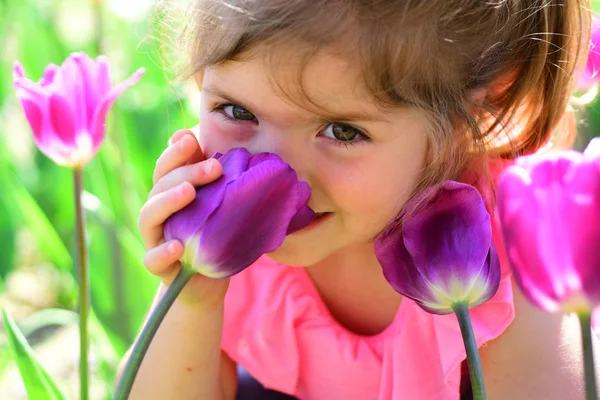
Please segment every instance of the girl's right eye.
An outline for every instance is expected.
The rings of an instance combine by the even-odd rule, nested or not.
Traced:
[[[249,111],[242,107],[232,104],[225,104],[217,107],[217,110],[219,110],[229,118],[234,120],[241,121],[257,121],[257,118]]]

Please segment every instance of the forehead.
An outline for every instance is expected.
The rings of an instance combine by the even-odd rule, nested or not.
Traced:
[[[221,91],[248,93],[258,102],[273,101],[275,97],[289,106],[295,106],[323,116],[344,111],[371,112],[382,111],[374,98],[365,87],[360,68],[350,59],[327,49],[322,50],[309,57],[303,56],[289,48],[278,51],[258,47],[242,57],[206,68],[202,85],[208,92],[215,88]]]

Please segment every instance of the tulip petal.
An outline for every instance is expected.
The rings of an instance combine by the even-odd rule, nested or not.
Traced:
[[[229,151],[225,157],[219,153],[215,154],[213,158],[219,159],[223,169],[223,174],[217,180],[212,182],[197,189],[195,199],[183,209],[169,218],[165,223],[164,235],[166,240],[177,239],[185,243],[203,226],[210,215],[219,207],[223,200],[224,193],[227,188],[228,183],[238,178],[246,169],[251,156],[247,149],[237,148]],[[193,224],[188,221],[194,220]]]
[[[562,239],[570,242],[573,270],[566,271],[573,276],[566,275],[562,279],[571,282],[573,292],[581,286],[586,294],[587,298],[594,304],[600,304],[600,258],[597,256],[600,239],[600,172],[594,160],[585,160],[580,164],[573,167],[567,177],[564,193],[565,197],[564,212],[561,213],[566,228],[564,233],[568,236]]]
[[[101,100],[110,90],[109,65],[106,57],[99,57],[95,63],[87,54],[82,52],[80,56],[75,59],[81,73],[83,90],[85,101],[85,126],[91,131],[95,111]]]
[[[34,138],[37,142],[43,139],[41,135],[43,122],[43,113],[38,104],[28,98],[25,97],[20,100],[26,117],[32,130]]]
[[[378,260],[381,265],[384,276],[393,288],[404,296],[416,301],[419,305],[428,311],[440,314],[445,314],[453,311],[450,307],[445,308],[435,307],[423,301],[425,299],[432,299],[432,288],[428,281],[427,277],[423,276],[414,266],[413,260],[406,248],[403,239],[400,225],[394,225],[393,229],[387,231],[375,239],[374,246]]]
[[[49,64],[45,69],[42,77],[39,82],[40,87],[45,87],[51,85],[53,82],[56,74],[60,68],[56,65],[52,64]]]
[[[52,83],[49,87],[54,93],[58,94],[67,101],[72,111],[73,121],[77,131],[87,130],[87,113],[85,101],[85,97],[82,72],[79,66],[80,53],[73,53],[65,60],[60,69],[55,72]]]
[[[96,88],[95,88],[97,92],[103,95],[107,93],[111,90],[111,82],[109,65],[110,65],[109,61],[107,57],[101,55],[96,58],[96,65],[97,71],[95,80]]]
[[[240,176],[249,168],[249,164],[252,158],[257,156],[252,156],[248,150],[244,148],[235,148],[230,150],[224,155],[219,153],[215,154],[214,158],[218,159],[222,166],[223,171],[222,175],[227,182],[230,182],[236,179]],[[218,158],[216,154],[220,154]]]
[[[443,286],[453,279],[464,283],[465,288],[470,286],[473,279],[480,274],[487,258],[491,243],[491,228],[489,215],[478,191],[472,186],[456,182],[446,181],[440,188],[442,189],[426,210],[407,220],[403,228],[404,243],[414,262],[416,268],[437,287]]]
[[[25,78],[25,74],[24,69],[21,63],[17,61],[15,61],[13,65],[13,80],[15,80],[15,81],[21,78]]]
[[[491,245],[485,264],[479,279],[474,280],[474,286],[471,290],[470,297],[478,300],[469,301],[470,307],[473,307],[484,303],[491,299],[496,293],[498,291],[502,275],[499,257],[495,248]]]
[[[107,113],[114,102],[123,92],[125,89],[134,84],[140,79],[144,72],[144,68],[141,68],[124,81],[112,88],[101,100],[94,112],[90,129],[90,131],[94,148],[97,148],[103,141],[105,134],[105,126]]]
[[[248,169],[260,163],[268,160],[275,161],[280,161],[280,158],[276,154],[263,152],[263,153],[256,154],[252,156],[248,164]]]
[[[213,266],[220,276],[231,276],[252,263],[262,255],[278,248],[285,238],[289,221],[297,211],[297,200],[293,189],[297,182],[295,172],[286,164],[279,160],[261,162],[229,184],[218,212],[209,217],[201,233],[199,249],[205,253],[199,256],[209,265]]]
[[[297,197],[297,212],[291,220],[287,230],[287,234],[293,233],[305,227],[313,221],[315,217],[314,211],[306,205],[310,198],[311,192],[308,183],[301,181],[296,185]]]
[[[203,186],[197,189],[195,199],[185,207],[167,219],[164,226],[164,235],[166,240],[178,239],[185,244],[203,226],[210,215],[218,208],[222,201],[227,181],[222,177],[208,185]]]
[[[556,310],[560,299],[579,285],[575,282],[567,283],[562,278],[565,274],[572,275],[573,269],[572,249],[569,240],[565,240],[567,229],[564,215],[565,207],[563,182],[566,174],[582,156],[574,152],[563,152],[534,164],[532,160],[520,164],[528,167],[530,172],[518,165],[508,168],[500,179],[498,187],[498,208],[507,254],[513,268],[514,276],[528,299],[543,309],[550,311]]]
[[[57,94],[52,94],[49,99],[49,114],[50,122],[56,134],[65,145],[76,148],[77,140],[76,136],[78,133],[73,110],[67,101]]]

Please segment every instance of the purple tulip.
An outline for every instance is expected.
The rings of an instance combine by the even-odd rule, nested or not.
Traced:
[[[107,113],[115,100],[124,90],[139,80],[144,71],[140,69],[127,79],[114,87],[111,87],[108,58],[101,56],[94,61],[86,54],[82,52],[71,54],[60,67],[52,64],[47,67],[40,81],[36,83],[25,77],[23,68],[19,62],[14,63],[14,86],[34,135],[34,140],[39,149],[58,164],[73,167],[79,167],[91,160],[98,150],[105,136],[105,122]]]
[[[600,304],[600,259],[597,248],[600,243],[600,139],[593,139],[583,154],[572,150],[521,157],[516,160],[515,165],[506,169],[500,179],[498,187],[498,211],[507,254],[517,283],[527,298],[533,303],[543,309],[550,312],[559,310],[579,312],[590,312],[594,306]]]
[[[499,286],[501,275],[498,257],[492,245],[492,238],[490,218],[480,194],[474,186],[452,181],[447,181],[425,190],[406,204],[404,210],[414,210],[401,224],[394,223],[374,241],[375,252],[383,270],[384,276],[394,289],[404,296],[412,299],[426,311],[437,314],[453,313],[453,306],[459,303],[466,303],[470,308],[479,305],[490,299],[496,292]]]
[[[177,239],[186,245],[181,261],[203,275],[213,278],[224,278],[236,274],[257,260],[261,255],[274,251],[283,243],[285,236],[305,227],[313,221],[315,214],[307,205],[310,195],[310,188],[306,182],[299,181],[294,170],[275,154],[263,153],[252,155],[244,148],[229,150],[225,155],[216,154],[223,167],[223,174],[218,180],[197,189],[195,201],[166,220],[164,234],[166,240]]]

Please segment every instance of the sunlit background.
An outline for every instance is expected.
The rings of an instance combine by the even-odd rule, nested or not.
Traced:
[[[171,134],[178,128],[196,125],[193,86],[177,80],[165,55],[173,45],[171,21],[165,21],[162,12],[155,12],[154,0],[0,0],[0,307],[7,309],[16,320],[35,350],[39,359],[69,398],[78,398],[78,336],[76,306],[76,278],[73,273],[75,252],[72,172],[68,168],[60,168],[39,152],[32,141],[32,135],[12,86],[12,67],[15,60],[22,62],[28,76],[37,81],[48,63],[61,64],[70,53],[83,50],[93,57],[104,53],[112,63],[113,82],[119,82],[142,66],[147,71],[139,83],[125,91],[109,114],[106,139],[98,155],[85,169],[85,206],[87,211],[92,302],[96,321],[92,321],[92,399],[110,398],[116,364],[137,332],[157,286],[157,280],[146,272],[141,262],[144,250],[137,229],[138,212],[149,192],[154,164]],[[26,395],[3,332],[0,328],[0,399],[25,399]]]
[[[155,0],[0,0],[0,308],[6,308],[17,322],[36,352],[37,357],[69,398],[78,398],[78,336],[76,306],[76,277],[74,273],[74,225],[72,172],[68,169],[59,167],[39,152],[32,141],[32,135],[12,87],[12,65],[16,59],[24,65],[27,76],[37,81],[48,63],[61,64],[70,53],[83,50],[93,57],[103,53],[111,60],[114,82],[120,81],[142,66],[147,71],[139,83],[125,91],[109,114],[107,137],[98,155],[85,169],[85,204],[87,215],[93,316],[91,332],[92,399],[110,399],[116,365],[139,329],[158,283],[143,267],[142,260],[144,250],[137,229],[137,215],[151,187],[151,178],[155,161],[176,129],[196,125],[197,94],[192,84],[176,80],[166,53],[172,58],[174,42],[170,35],[177,27],[164,19],[164,13],[155,11]],[[26,394],[2,329],[0,329],[0,399],[26,399]],[[579,112],[580,135],[575,146],[583,148],[591,136],[600,131],[600,104],[596,100]]]

